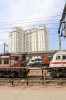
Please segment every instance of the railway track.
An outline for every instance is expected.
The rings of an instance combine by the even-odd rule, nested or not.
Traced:
[[[12,86],[10,85],[14,86],[12,85],[19,86],[26,86],[27,85],[32,86],[36,86],[36,85],[40,86],[44,85],[49,86],[55,86],[59,85],[66,86],[66,78],[50,78],[49,76],[49,80],[47,77],[45,80],[39,77],[30,77],[26,78],[0,78],[0,86]]]

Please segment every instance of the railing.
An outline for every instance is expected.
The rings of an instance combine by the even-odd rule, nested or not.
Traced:
[[[29,72],[28,73],[26,73],[26,77],[20,77],[20,76],[17,77],[16,78],[12,75],[12,77],[10,77],[11,78],[11,83],[13,87],[14,85],[16,85],[15,80],[19,86],[19,84],[22,84],[22,85],[32,86],[32,85],[47,86],[49,85],[50,86],[51,85],[51,86],[57,86],[58,84],[60,87],[61,85],[66,85],[66,78],[62,77],[62,78],[59,78],[58,74],[56,78],[53,78],[50,74],[51,72],[48,72],[48,70],[49,68],[46,68],[45,66],[42,67],[42,66],[41,67],[29,67],[29,66],[26,66],[26,67],[10,67],[10,68],[9,67],[7,67],[8,70],[7,71],[11,68],[11,69],[14,68],[14,69],[26,69],[27,72],[29,70]],[[4,68],[6,68],[4,67]],[[17,81],[16,80],[17,80]]]

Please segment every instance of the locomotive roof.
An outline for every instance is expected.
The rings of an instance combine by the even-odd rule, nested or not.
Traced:
[[[59,51],[57,52],[53,55],[62,54],[66,54],[66,52],[64,51]]]
[[[11,56],[0,56],[0,58],[9,58]]]
[[[16,57],[18,55],[12,55],[10,56],[0,56],[0,58],[7,58],[12,57]]]

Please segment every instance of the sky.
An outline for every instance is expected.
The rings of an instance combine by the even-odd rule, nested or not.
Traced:
[[[25,30],[31,28],[32,28],[41,24],[43,24],[48,28],[49,32],[49,49],[52,50],[57,50],[59,49],[58,36],[58,29],[60,22],[59,24],[62,14],[65,3],[65,0],[0,0],[0,53],[3,52],[4,52],[4,41],[8,46],[7,48],[6,46],[6,51],[9,51],[9,34],[8,34],[12,29],[12,27],[18,26],[16,27],[21,27]],[[65,46],[66,40],[66,39],[62,38],[61,41],[62,39],[62,49],[66,49],[66,44]]]

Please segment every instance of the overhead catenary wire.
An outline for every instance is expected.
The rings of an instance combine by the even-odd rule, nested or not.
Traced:
[[[41,22],[42,23],[44,21],[48,21],[46,24],[43,24],[47,26],[47,25],[52,24],[53,25],[54,24],[54,25],[59,24],[59,22],[57,23],[58,22],[55,23],[52,21],[58,21],[59,20],[60,22],[60,19],[56,19],[48,20],[41,20],[41,19],[40,17],[38,21],[37,21],[27,22],[25,21],[26,20],[21,20],[22,21],[24,21],[26,22],[24,22],[20,22],[21,21],[19,19],[19,21],[20,23],[16,23],[18,22],[18,20],[14,21],[12,21],[8,22],[10,21],[6,22],[6,24],[3,23],[5,22],[1,23],[0,22],[0,26],[9,25],[19,24],[28,23],[33,23],[38,22],[36,23]],[[38,25],[32,24],[34,25],[23,25],[22,27],[35,26],[40,26]],[[52,43],[57,42],[60,40],[55,40],[49,41],[51,40],[47,41],[44,42],[50,42]],[[46,27],[48,28],[46,29],[52,29],[57,30],[59,28],[52,28],[52,25],[51,27],[51,28]],[[5,27],[1,28],[0,29],[9,29],[13,27],[9,27],[7,26],[8,27],[3,28]],[[49,35],[57,35],[57,33],[51,33],[53,34],[50,33]],[[66,40],[62,40],[60,41],[64,41]],[[27,20],[29,21],[31,19]],[[50,23],[47,23],[49,22],[50,20]],[[2,32],[0,33],[5,33],[3,32]],[[48,17],[47,16],[47,18],[48,18]],[[40,20],[40,21],[39,22],[39,20]],[[13,24],[13,22],[14,22],[14,23]],[[9,24],[10,23],[12,24]],[[9,34],[9,31],[8,32]]]
[[[43,23],[41,23],[46,25],[46,26],[50,24],[59,24],[57,23],[52,23],[52,21],[59,20],[59,19],[46,20],[46,18],[53,17],[62,16],[60,15],[56,15],[54,16],[43,17],[37,18],[28,19],[20,20],[13,21],[3,22],[3,23],[9,24],[7,23],[11,22],[22,21],[28,20],[37,19],[45,18],[45,20],[39,21],[37,21],[38,22],[47,21],[51,21],[51,23],[45,23],[47,24]],[[21,27],[24,27],[35,26],[39,26],[37,25],[33,25],[35,24],[31,25],[25,25]],[[13,27],[14,26],[10,27],[1,27],[0,29],[9,29]],[[55,29],[56,30],[58,28],[51,28],[53,27],[49,28],[47,26],[47,29]],[[8,32],[9,34],[9,31],[6,31],[4,32],[3,31],[1,32],[0,33],[6,33]],[[26,23],[27,22],[24,22],[22,23]],[[4,24],[1,26],[6,25]],[[32,23],[30,22],[29,22],[28,23]],[[35,21],[34,21],[35,22],[37,22]],[[12,24],[13,24],[13,23],[12,22]],[[32,21],[32,22],[33,22],[33,21]],[[2,22],[1,22],[1,23],[2,23]]]
[[[0,24],[5,23],[7,24],[4,24],[1,26],[6,25],[10,22],[23,21],[27,20],[38,19],[44,18],[55,17],[60,16],[62,15],[57,15],[55,16],[43,17],[39,18],[35,18],[22,20],[11,21],[5,22],[1,22]],[[51,21],[51,23],[47,23],[43,25],[55,24],[60,24],[58,23],[52,23],[52,21],[60,20],[58,19],[51,19],[53,20],[48,20],[36,21],[31,21],[34,22],[38,22],[47,21]],[[34,25],[33,23],[33,25],[21,26],[24,27],[33,26],[37,26],[39,25]],[[13,27],[8,27],[6,28],[0,28],[1,29],[8,29]],[[46,28],[49,29],[59,29],[57,28]],[[22,22],[25,23],[32,23],[30,22]],[[4,32],[0,32],[1,33],[6,33]],[[48,35],[52,35],[54,34],[50,34]],[[10,32],[8,31],[7,31],[8,33]],[[49,41],[52,42],[54,41]],[[12,22],[12,24],[13,24],[13,23]],[[22,24],[22,23],[21,22],[21,24]],[[40,23],[40,25],[41,25],[41,24]],[[58,40],[57,39],[57,41],[58,41]],[[46,42],[47,42],[47,41],[46,40]]]
[[[0,30],[0,33],[9,33],[9,31],[3,31],[1,32]],[[49,28],[47,29],[52,29],[55,30],[53,29],[57,30],[59,28]],[[52,34],[56,34],[54,33],[49,33]]]
[[[41,20],[37,21],[25,22],[21,22],[20,20],[20,23],[17,23],[17,20],[15,23],[11,23],[9,24],[10,23],[2,24],[0,26],[9,25],[18,24],[29,23],[41,22],[49,21],[53,22],[51,21],[61,20],[59,19],[54,19],[52,20]]]
[[[23,27],[34,26],[39,26],[37,25],[29,25],[25,26],[21,26]],[[48,23],[46,24],[43,25],[55,24],[60,24],[58,23]],[[6,28],[0,28],[1,29],[8,29],[13,27],[8,27]],[[41,25],[40,23],[39,25]]]
[[[4,22],[0,22],[0,25],[2,23],[6,23],[19,21],[23,21],[36,19],[46,18],[55,17],[62,16],[60,15],[57,15],[53,16],[49,16],[37,18],[34,18],[21,20],[10,21]]]

